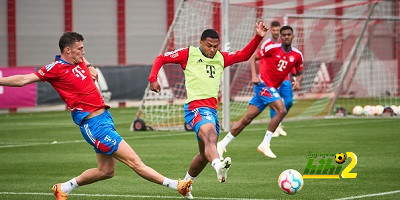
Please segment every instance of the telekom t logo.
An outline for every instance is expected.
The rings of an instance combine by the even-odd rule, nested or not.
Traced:
[[[213,76],[215,73],[215,66],[211,65],[206,65],[207,74],[208,73],[211,75],[208,77],[213,78],[215,77]]]
[[[2,86],[0,86],[0,94],[3,94],[4,92],[4,87]],[[0,77],[2,77],[2,71],[0,71]]]
[[[278,68],[279,66],[278,70],[280,71],[284,71],[282,70],[285,69],[288,63],[288,62],[284,60],[280,60],[278,64]]]
[[[86,77],[84,74],[85,72],[80,66],[76,66],[76,67],[72,69],[72,71],[76,76],[77,77],[81,77],[83,81]]]

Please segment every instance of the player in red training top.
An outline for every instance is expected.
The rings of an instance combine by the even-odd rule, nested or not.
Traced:
[[[66,182],[55,184],[52,188],[54,194],[57,200],[66,200],[70,192],[77,187],[85,185],[113,177],[117,159],[127,165],[142,177],[155,183],[161,184],[176,190],[180,193],[185,196],[190,192],[191,180],[182,181],[172,180],[163,176],[150,167],[146,166],[135,152],[122,138],[116,131],[112,117],[108,110],[109,106],[105,105],[100,93],[95,85],[93,78],[97,76],[95,69],[85,60],[83,56],[85,54],[83,42],[84,38],[81,34],[74,32],[66,32],[60,37],[59,44],[61,55],[56,56],[56,60],[52,63],[43,67],[34,73],[22,75],[17,75],[0,78],[0,85],[5,86],[20,87],[32,83],[42,81],[47,81],[53,86],[70,109],[73,120],[80,128],[82,135],[89,144],[93,146],[97,157],[97,167],[85,171],[78,176]]]
[[[254,90],[255,94],[249,103],[248,109],[244,116],[236,123],[234,125],[229,133],[225,136],[223,140],[218,143],[218,151],[222,157],[222,155],[227,145],[256,117],[268,106],[275,110],[276,114],[272,118],[269,124],[268,129],[262,142],[258,147],[258,151],[271,158],[276,158],[276,155],[270,150],[270,142],[273,134],[287,112],[285,106],[277,89],[293,70],[297,73],[293,75],[293,89],[298,90],[300,87],[300,82],[302,78],[303,56],[301,52],[295,48],[291,46],[294,37],[293,30],[290,26],[283,26],[280,30],[282,44],[277,43],[266,46],[257,53],[252,56],[249,61],[252,68],[252,75],[256,74],[254,68],[256,60],[261,60],[265,63],[259,65],[260,69],[260,77],[255,78],[253,77],[252,81],[255,82]]]
[[[172,63],[180,64],[184,72],[187,95],[187,99],[184,106],[184,113],[186,123],[192,126],[196,134],[199,148],[199,152],[194,158],[186,175],[185,179],[194,179],[198,176],[208,163],[211,163],[217,174],[217,178],[219,182],[224,182],[231,163],[230,157],[225,158],[221,163],[216,148],[219,132],[219,125],[217,111],[217,100],[220,83],[224,68],[236,63],[248,60],[254,52],[266,33],[267,29],[262,22],[256,24],[256,34],[249,44],[240,51],[232,52],[222,52],[218,50],[220,42],[218,33],[212,29],[207,29],[201,34],[200,47],[191,47],[180,49],[160,55],[155,59],[152,70],[149,76],[150,87],[152,91],[160,92],[161,88],[157,80],[157,75],[163,64]]]
[[[259,66],[260,74],[265,73],[262,71],[266,69],[265,65],[264,67],[266,58],[263,58],[260,53],[264,51],[270,45],[281,43],[280,38],[280,23],[277,21],[272,21],[270,29],[272,37],[267,40],[261,44],[261,49],[257,52],[259,56]],[[293,68],[292,72],[288,75],[282,83],[277,90],[280,95],[283,99],[287,111],[288,113],[293,104],[293,94],[292,83],[295,80],[291,80],[292,74],[296,74],[295,68]],[[255,68],[256,67],[254,62],[250,62],[250,66],[252,75],[252,83],[257,84],[260,82],[259,76],[257,74]],[[273,137],[278,137],[279,135],[286,136],[287,134],[283,129],[281,122],[273,134]],[[274,109],[270,108],[270,118],[272,119],[276,114]]]
[[[260,49],[257,53],[258,57],[253,56],[250,60],[259,60],[259,73],[262,74],[266,73],[267,68],[266,63],[268,58],[264,58],[261,54],[263,54],[270,45],[279,44],[281,43],[280,37],[280,23],[276,21],[272,21],[270,27],[271,37],[262,43]],[[277,90],[279,94],[283,99],[286,110],[289,111],[293,104],[293,96],[292,83],[294,80],[290,81],[289,74],[282,83]],[[239,124],[235,124],[232,129],[217,145],[217,149],[219,154],[222,160],[224,152],[226,152],[226,146],[240,133],[238,130]],[[256,62],[250,62],[250,66],[252,77],[252,83],[256,85],[260,84],[260,79],[256,72]],[[286,136],[286,132],[285,132],[282,127],[280,122],[274,133],[272,137],[277,137],[280,135]],[[271,120],[276,114],[275,110],[270,107],[270,114]],[[275,158],[276,156],[271,152],[267,153],[268,157]],[[290,74],[296,74],[295,67]],[[294,76],[291,76],[293,80]]]

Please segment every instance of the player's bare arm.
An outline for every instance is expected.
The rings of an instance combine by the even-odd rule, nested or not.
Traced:
[[[256,85],[260,82],[260,81],[257,75],[256,70],[256,61],[259,60],[259,57],[257,53],[255,53],[250,57],[249,62],[251,74],[251,82]]]
[[[21,87],[29,84],[34,82],[38,82],[41,81],[38,76],[33,73],[29,74],[21,75],[15,75],[7,77],[4,77],[0,78],[0,85],[2,86]]]
[[[298,70],[295,77],[294,75],[292,78],[292,84],[293,90],[295,90],[296,91],[301,89],[301,87],[300,83],[302,79],[302,70]]]

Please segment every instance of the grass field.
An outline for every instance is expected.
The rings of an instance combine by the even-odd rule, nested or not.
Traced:
[[[263,138],[267,124],[249,125],[242,134],[228,146],[226,156],[232,157],[232,166],[226,183],[218,183],[215,173],[211,166],[207,166],[201,175],[195,180],[193,193],[194,197],[200,199],[332,199],[349,197],[367,199],[400,199],[399,173],[400,167],[400,118],[341,118],[300,121],[289,121],[284,123],[288,137],[272,138],[272,148],[278,159],[268,159],[255,150]],[[53,199],[50,189],[54,183],[66,181],[86,170],[96,166],[96,158],[91,147],[83,139],[77,126],[73,124],[68,111],[56,112],[6,114],[0,115],[0,199]],[[194,132],[178,132],[174,131],[162,132],[153,131],[141,132],[129,132],[128,129],[135,112],[131,107],[123,109],[111,109],[116,125],[117,130],[141,157],[144,162],[166,176],[177,179],[183,178],[193,157],[198,152]],[[114,178],[76,189],[70,195],[70,200],[107,199],[151,199],[162,198],[166,199],[181,198],[176,191],[146,181],[134,173],[125,165],[118,163]],[[304,179],[305,185],[300,193],[290,196],[282,192],[277,185],[277,178],[283,170],[291,168],[303,173],[308,160],[306,156],[311,152],[339,153],[353,152],[357,155],[358,163],[352,171],[358,174],[356,179]],[[227,133],[221,133],[222,137]]]

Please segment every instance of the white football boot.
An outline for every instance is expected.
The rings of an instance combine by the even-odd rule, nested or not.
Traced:
[[[276,155],[271,151],[270,146],[267,146],[260,144],[257,149],[260,153],[262,153],[266,156],[270,158],[276,158]]]
[[[222,162],[221,166],[220,167],[217,172],[217,177],[218,181],[222,183],[226,181],[227,177],[227,173],[230,168],[231,164],[231,159],[230,157],[226,157]]]
[[[287,133],[283,130],[283,126],[280,124],[282,123],[280,123],[277,129],[278,131],[279,129],[278,133],[283,136],[287,136]]]
[[[279,137],[280,133],[279,134],[279,129],[277,128],[273,134],[272,137]]]

